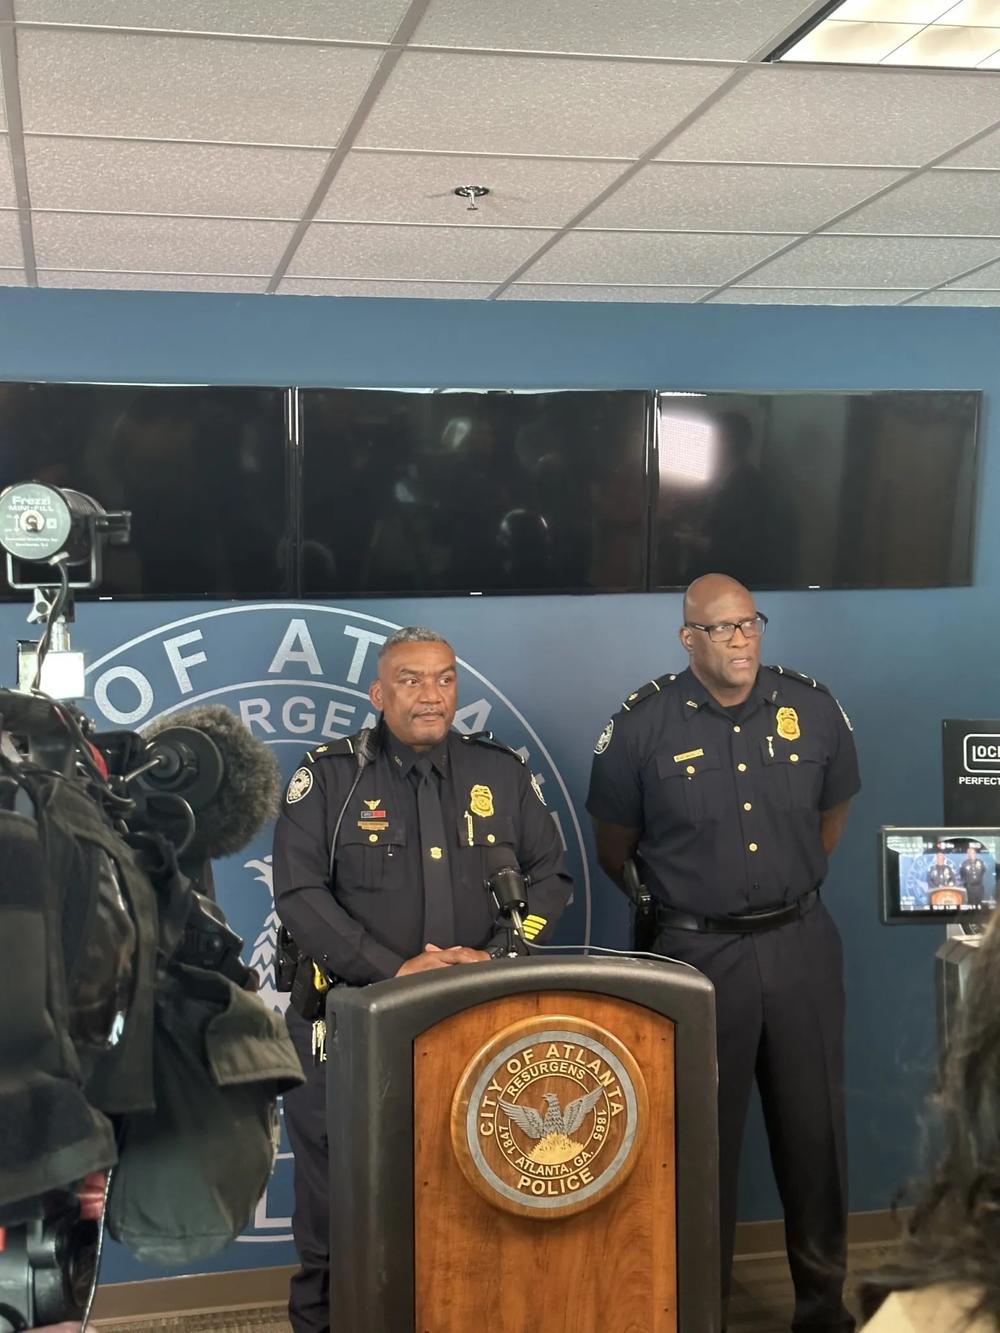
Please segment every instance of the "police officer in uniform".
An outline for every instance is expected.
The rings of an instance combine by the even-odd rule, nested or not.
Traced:
[[[929,891],[945,887],[954,887],[957,881],[953,867],[947,860],[943,852],[937,852],[934,863],[929,867],[927,875],[927,886]]]
[[[959,875],[963,886],[966,892],[967,903],[971,906],[980,907],[984,904],[984,889],[986,869],[985,863],[979,858],[977,848],[973,845],[969,845],[966,856],[960,866]]]
[[[369,698],[382,715],[374,736],[364,733],[311,750],[290,781],[274,835],[273,878],[276,910],[321,983],[361,985],[428,970],[441,970],[500,957],[508,950],[508,934],[497,926],[485,883],[500,865],[516,865],[529,881],[525,937],[542,941],[568,901],[573,886],[564,868],[561,841],[538,786],[520,756],[483,733],[469,736],[450,730],[456,708],[456,664],[452,648],[431,630],[411,627],[392,634],[381,650]],[[289,1313],[294,1333],[326,1333],[329,1328],[329,1228],[325,1090],[321,1027],[288,1008],[288,1025],[309,1081],[285,1097],[285,1116],[295,1160],[294,1235],[301,1268],[291,1282]]]
[[[595,821],[599,863],[621,887],[625,862],[635,857],[657,908],[657,952],[692,963],[715,985],[719,1074],[720,1202],[724,1300],[728,1295],[737,1208],[738,1162],[752,1082],[758,1082],[785,1220],[789,1260],[796,1293],[794,1333],[831,1333],[855,1328],[842,1299],[846,1254],[846,1164],[843,1083],[843,990],[841,938],[819,897],[828,857],[844,828],[848,803],[860,786],[855,748],[847,718],[823,685],[780,667],[760,667],[760,640],[767,622],[744,586],[721,574],[698,578],[687,590],[680,639],[691,660],[687,671],[654,680],[631,695],[597,740],[587,805]]]

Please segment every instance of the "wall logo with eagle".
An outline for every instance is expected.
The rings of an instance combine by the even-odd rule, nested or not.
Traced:
[[[637,1062],[617,1036],[583,1019],[551,1014],[524,1020],[501,1031],[474,1057],[459,1079],[452,1105],[452,1143],[458,1163],[470,1184],[493,1205],[514,1213],[547,1219],[564,1216],[587,1209],[625,1182],[641,1151],[649,1113],[645,1084]]]

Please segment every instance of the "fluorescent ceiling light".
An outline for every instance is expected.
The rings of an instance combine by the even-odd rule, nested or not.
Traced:
[[[770,58],[775,61],[822,63],[992,69],[1000,69],[1000,0],[844,0],[838,5],[825,9],[819,21],[791,37]]]

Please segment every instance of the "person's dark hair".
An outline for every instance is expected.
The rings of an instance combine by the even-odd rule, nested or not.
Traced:
[[[858,1293],[864,1317],[869,1318],[893,1290],[913,1290],[940,1284],[957,1284],[977,1293],[968,1318],[990,1318],[1000,1331],[1000,925],[995,914],[971,965],[962,1014],[948,1056],[942,1089],[933,1102],[932,1132],[940,1147],[937,1162],[916,1189],[915,1207],[907,1225],[899,1258],[859,1282]]]

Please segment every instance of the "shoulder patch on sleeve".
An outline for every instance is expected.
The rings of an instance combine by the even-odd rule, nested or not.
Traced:
[[[829,694],[831,693],[828,686],[807,675],[786,667],[774,665],[765,668],[781,676],[792,679]]]
[[[601,755],[606,751],[610,744],[612,739],[614,728],[614,719],[611,719],[600,734],[595,745],[594,750],[595,755]]]
[[[676,680],[676,673],[668,673],[652,680],[641,686],[630,694],[622,704],[622,708],[626,711],[630,711],[639,703],[660,692]]]
[[[307,766],[302,766],[295,771],[290,780],[286,792],[285,799],[287,804],[293,804],[302,800],[312,789],[314,780],[312,771]]]
[[[516,750],[495,739],[491,731],[488,730],[460,735],[461,742],[468,744],[477,744],[506,753],[523,765],[525,761],[524,757]]]

